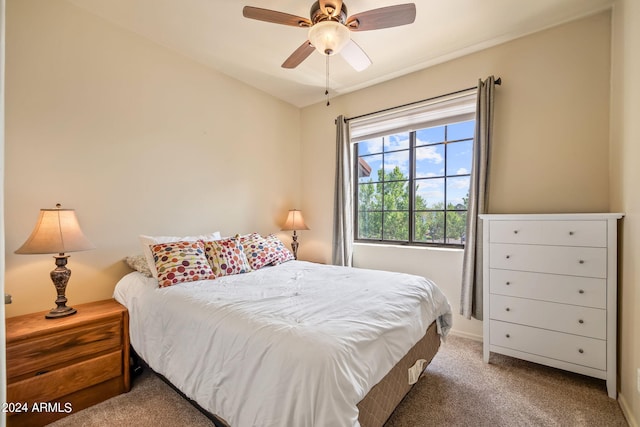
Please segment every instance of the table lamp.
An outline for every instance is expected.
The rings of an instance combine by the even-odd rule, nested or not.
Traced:
[[[284,231],[293,231],[293,239],[291,244],[294,257],[297,261],[297,252],[299,244],[297,238],[296,230],[310,230],[305,223],[301,211],[296,209],[293,209],[288,212],[288,216],[286,221],[284,225],[281,230]]]
[[[66,306],[67,299],[65,295],[66,288],[71,272],[66,266],[69,256],[64,253],[87,250],[95,247],[85,236],[80,228],[74,209],[61,209],[61,205],[57,204],[55,209],[41,209],[38,220],[30,236],[22,246],[14,252],[18,254],[54,254],[56,267],[50,274],[52,280],[57,291],[56,307],[46,314],[45,318],[56,318],[68,316],[74,314],[78,310]]]

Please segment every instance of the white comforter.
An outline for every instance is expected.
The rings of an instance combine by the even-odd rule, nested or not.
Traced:
[[[114,297],[129,309],[131,344],[152,369],[162,374],[187,395],[207,410],[223,418],[234,427],[265,426],[358,426],[358,403],[386,374],[424,334],[431,322],[438,320],[439,333],[445,335],[451,323],[450,306],[441,291],[430,281],[413,275],[321,265],[299,261],[293,261],[245,274],[160,288],[155,280],[134,272],[126,276],[116,286]]]

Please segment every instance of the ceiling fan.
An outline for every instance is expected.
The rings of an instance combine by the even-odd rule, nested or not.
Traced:
[[[415,4],[411,3],[378,8],[348,16],[346,5],[340,0],[318,0],[311,6],[309,19],[281,12],[249,6],[243,8],[243,17],[257,20],[309,29],[308,39],[287,58],[282,65],[283,68],[295,68],[302,62],[315,50],[326,56],[330,56],[340,53],[345,60],[357,71],[361,71],[371,65],[371,60],[358,44],[350,38],[350,31],[367,31],[411,24],[415,21],[416,11]]]

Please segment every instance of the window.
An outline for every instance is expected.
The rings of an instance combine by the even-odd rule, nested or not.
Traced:
[[[465,242],[465,236],[475,124],[473,112],[466,111],[461,114],[456,114],[427,121],[414,130],[388,126],[390,130],[385,129],[384,121],[377,121],[373,127],[369,122],[369,129],[376,128],[376,132],[370,132],[371,136],[356,127],[352,135],[355,153],[355,215],[354,240],[360,242],[375,242],[463,247]],[[475,98],[466,99],[469,108],[475,109]]]

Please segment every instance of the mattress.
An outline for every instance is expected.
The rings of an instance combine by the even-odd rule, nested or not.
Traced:
[[[292,261],[245,274],[158,288],[156,281],[134,272],[126,276],[116,286],[114,297],[129,309],[131,341],[134,348],[147,363],[205,410],[220,417],[233,426],[311,426],[315,425],[360,426],[358,404],[422,338],[427,327],[435,322],[439,333],[445,336],[451,324],[451,311],[447,300],[435,284],[421,277],[403,274],[321,265],[299,261]]]

